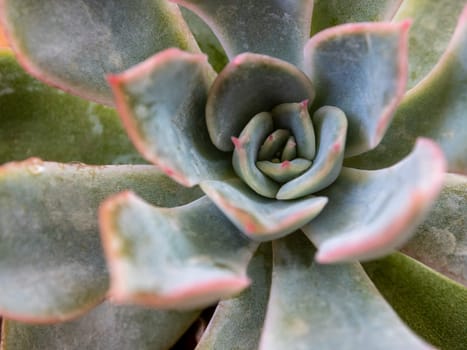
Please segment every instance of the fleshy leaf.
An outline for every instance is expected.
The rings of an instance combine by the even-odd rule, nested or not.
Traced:
[[[308,110],[308,101],[304,101],[300,103],[288,103],[277,106],[271,111],[273,118],[275,128],[286,128],[294,135],[298,150],[298,156],[309,160],[313,160],[315,156],[316,148],[315,140],[316,141],[313,125]]]
[[[210,198],[238,228],[252,239],[258,241],[272,240],[290,233],[302,226],[319,214],[328,201],[325,197],[316,197],[310,196],[294,200],[286,201],[265,198],[255,193],[245,185],[242,181],[237,179],[222,182],[214,181],[209,181],[201,183],[201,188]]]
[[[214,78],[214,74],[204,55],[187,53],[177,49],[167,49],[123,73],[108,77],[116,99],[116,104],[130,137],[137,148],[147,159],[161,167],[173,179],[186,186],[193,186],[202,180],[211,179],[218,179],[231,174],[230,159],[212,145],[207,131],[204,112],[209,88]]]
[[[436,346],[442,349],[463,350],[465,346],[467,323],[467,288],[450,280],[412,259],[398,253],[380,260],[369,262],[364,265],[366,271],[382,294],[404,321],[418,334]]]
[[[184,312],[150,310],[132,306],[117,306],[104,302],[80,319],[70,322],[53,325],[28,325],[13,321],[5,320],[3,326],[2,350],[34,350],[57,349],[75,350],[88,349],[111,350],[140,350],[169,349],[177,340],[195,319],[199,313],[198,311]]]
[[[333,183],[338,176],[342,167],[347,129],[347,119],[343,112],[335,107],[325,106],[317,110],[313,116],[313,124],[317,131],[317,136],[318,151],[311,167],[302,175],[282,185],[275,197],[282,200],[297,198],[323,189]]]
[[[246,0],[228,1],[206,0],[202,1],[190,0],[172,0],[177,3],[188,8],[203,18],[217,36],[230,59],[243,52],[249,52],[267,55],[287,61],[299,67],[303,61],[302,48],[309,36],[310,25],[312,13],[313,1],[309,0],[281,1],[274,1],[260,0],[252,1]]]
[[[402,251],[432,268],[457,281],[467,286],[467,182],[467,177],[451,174],[447,174],[445,184],[440,196],[424,222],[419,226],[413,238],[403,247]]]
[[[411,88],[426,76],[439,60],[447,46],[456,26],[457,20],[465,4],[465,0],[432,1],[420,0],[404,0],[394,17],[393,20],[397,22],[406,19],[412,20],[412,25],[409,34],[409,73],[408,88]]]
[[[46,160],[64,162],[79,161],[91,164],[145,163],[134,148],[123,129],[117,114],[113,110],[64,93],[41,83],[24,72],[15,60],[11,50],[0,49],[0,163],[15,160],[21,160],[33,156],[40,157]]]
[[[312,163],[312,162],[306,159],[300,158],[296,158],[290,161],[286,160],[280,163],[276,163],[269,161],[260,161],[256,163],[257,167],[266,175],[271,178],[275,181],[279,183],[283,183],[289,181],[294,178],[300,175],[308,169]]]
[[[270,134],[264,141],[259,150],[257,157],[259,161],[265,160],[269,160],[275,157],[276,153],[280,152],[284,147],[288,140],[290,136],[289,130],[285,129],[277,129]]]
[[[312,22],[312,35],[324,29],[342,24],[360,22],[386,21],[390,20],[398,9],[403,0],[353,0],[344,4],[339,0],[314,0],[314,6]]]
[[[233,167],[237,175],[255,192],[267,198],[274,198],[279,188],[279,185],[260,171],[256,165],[257,156],[261,149],[261,144],[273,130],[272,118],[270,113],[263,112],[254,116],[245,127],[238,138],[233,137],[232,141],[235,146],[232,158]]]
[[[374,151],[351,160],[350,166],[374,169],[393,164],[409,153],[417,137],[422,136],[435,140],[441,147],[447,159],[449,171],[467,174],[467,120],[466,116],[467,100],[467,5],[461,16],[455,33],[446,51],[440,61],[425,79],[407,93],[399,107],[392,123],[381,143]]]
[[[181,8],[182,14],[202,51],[208,55],[209,62],[216,71],[219,73],[228,62],[225,52],[223,48],[214,34],[204,21],[191,11],[185,8]]]
[[[253,350],[258,349],[258,345],[265,316],[271,281],[271,269],[272,261],[271,248],[270,244],[262,244],[259,248],[249,265],[248,270],[248,274],[252,280],[251,286],[236,297],[231,299],[220,301],[212,318],[196,349],[197,350],[221,350],[230,349]]]
[[[38,2],[34,0],[2,0],[0,4],[0,14],[12,46],[22,64],[33,76],[64,90],[94,101],[106,104],[112,104],[111,94],[105,78],[105,74],[122,71],[169,47],[177,47],[198,53],[199,49],[177,6],[166,1],[138,0],[123,2],[118,0],[84,1],[67,1],[45,0]]]
[[[243,128],[253,116],[261,112],[267,112],[278,105],[283,103],[300,102],[306,100],[312,101],[314,97],[314,90],[311,83],[305,74],[292,65],[284,61],[264,55],[245,53],[234,58],[217,77],[209,93],[206,109],[206,119],[211,140],[220,150],[227,151],[233,150],[231,136],[238,137]]]
[[[199,196],[199,191],[186,189],[178,185],[151,166],[119,166],[93,167],[80,164],[63,164],[42,162],[37,158],[18,163],[8,163],[0,168],[0,286],[0,314],[10,318],[31,322],[50,322],[69,319],[86,311],[104,298],[108,285],[108,276],[98,232],[97,209],[101,201],[109,195],[124,189],[132,189],[154,203],[171,206],[187,202]]]
[[[365,260],[388,254],[405,243],[411,236],[416,226],[423,219],[442,188],[445,168],[444,159],[438,145],[427,139],[420,139],[414,150],[407,158],[390,168],[374,171],[368,171],[344,168],[336,182],[330,187],[318,194],[329,197],[329,204],[320,215],[302,229],[319,249],[316,259],[322,263],[359,260]]]
[[[163,208],[151,206],[130,192],[124,192],[108,199],[101,207],[100,216],[102,237],[111,275],[111,288],[109,293],[115,301],[125,303],[135,303],[153,306],[164,309],[182,309],[203,307],[239,292],[249,285],[250,281],[246,275],[246,268],[253,252],[257,245],[244,237],[206,196],[182,207],[170,208]]]
[[[399,319],[395,313],[378,292],[359,264],[321,265],[314,261],[314,246],[298,231],[297,233],[273,242],[273,269],[271,290],[264,327],[259,349],[263,350],[288,349],[388,349],[429,349],[430,347],[417,338]]]
[[[324,30],[310,39],[305,48],[305,70],[316,88],[315,108],[325,105],[336,106],[343,110],[349,121],[349,131],[347,137],[346,156],[359,154],[374,148],[381,140],[404,93],[407,79],[407,34],[410,23],[406,21],[398,24],[384,23],[363,23],[347,24]]]

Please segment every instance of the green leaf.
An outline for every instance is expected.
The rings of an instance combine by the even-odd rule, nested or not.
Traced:
[[[28,325],[9,320],[4,320],[2,339],[2,350],[35,350],[56,349],[77,350],[88,349],[111,350],[161,350],[170,348],[197,317],[199,312],[194,311],[188,312],[162,311],[143,309],[138,307],[118,306],[113,305],[108,302],[104,302],[86,315],[75,321],[53,325]]]
[[[182,14],[202,51],[208,55],[209,62],[216,71],[219,73],[228,62],[225,52],[223,48],[214,34],[204,21],[191,11],[181,7]]]
[[[467,173],[467,120],[466,115],[467,99],[467,7],[466,5],[460,19],[454,35],[446,51],[437,65],[426,78],[406,94],[397,112],[391,125],[381,143],[375,150],[350,161],[351,166],[374,169],[389,165],[394,163],[409,153],[417,137],[422,136],[432,138],[440,145],[448,161],[448,168],[449,172]]]
[[[271,248],[270,244],[264,244],[259,246],[258,250],[254,256],[248,268],[248,274],[252,280],[251,286],[235,298],[224,300],[219,303],[211,320],[196,349],[197,350],[223,350],[228,349],[257,350],[265,315],[270,288],[272,261]]]
[[[231,175],[232,171],[229,157],[215,148],[212,144],[206,127],[205,112],[207,93],[215,75],[205,56],[198,54],[192,54],[173,48],[161,52],[142,63],[118,75],[113,75],[109,77],[116,101],[116,104],[127,131],[138,150],[150,161],[158,165],[173,179],[186,186],[192,186],[203,180],[220,178]]]
[[[315,110],[324,105],[335,106],[343,110],[349,122],[346,150],[346,156],[360,154],[377,146],[384,134],[405,91],[407,76],[407,40],[410,23],[406,21],[398,24],[384,23],[358,23],[341,25],[321,32],[310,39],[305,47],[305,71],[312,81],[316,88],[316,100],[313,106]]]
[[[467,285],[467,215],[467,177],[463,177],[458,175],[447,174],[443,189],[433,208],[428,215],[426,219],[417,229],[414,237],[403,247],[402,251],[412,257],[462,284]]]
[[[201,183],[201,188],[210,198],[239,229],[250,238],[257,241],[264,241],[281,237],[294,231],[308,222],[320,213],[328,200],[324,197],[316,197],[310,196],[288,201],[283,201],[265,198],[255,193],[240,180],[236,179],[227,181],[209,181]]]
[[[313,161],[312,165],[308,170],[298,177],[282,185],[275,197],[278,199],[285,200],[302,197],[302,196],[314,193],[325,188],[334,182],[341,171],[344,154],[345,144],[347,129],[347,120],[345,115],[339,108],[328,106],[323,106],[314,113],[312,120],[317,134],[317,154]]]
[[[8,163],[0,168],[0,284],[2,289],[0,295],[0,313],[8,318],[32,322],[50,322],[69,319],[83,313],[103,299],[108,287],[108,274],[103,255],[98,231],[97,210],[99,203],[109,195],[125,189],[132,189],[152,202],[170,206],[185,203],[199,196],[199,190],[188,190],[176,184],[151,166],[119,166],[93,167],[80,164],[45,163],[37,159],[30,159],[20,163]]]
[[[273,242],[273,269],[271,291],[259,350],[291,349],[318,349],[323,350],[330,349],[430,349],[399,320],[395,313],[380,295],[359,264],[321,265],[314,261],[314,246],[300,233],[298,232],[285,238]]]
[[[410,258],[398,253],[377,261],[370,262],[364,265],[366,271],[385,298],[393,307],[402,319],[416,332],[430,342],[441,349],[460,350],[465,349],[465,345],[467,325],[467,288],[448,279]]]
[[[84,1],[68,1],[44,0],[39,3],[34,0],[5,0],[1,2],[0,13],[11,44],[25,68],[36,77],[50,84],[91,100],[106,104],[112,104],[111,94],[105,79],[105,74],[122,71],[158,52],[170,47],[176,47],[198,53],[199,49],[177,6],[162,0],[136,0],[123,2],[118,0]]]
[[[316,259],[322,263],[345,261],[366,260],[385,255],[402,246],[412,235],[417,224],[422,221],[442,188],[445,168],[444,160],[439,147],[428,139],[420,139],[414,150],[407,158],[390,168],[373,171],[344,168],[336,182],[324,191],[317,193],[329,197],[329,203],[319,216],[302,229],[319,249]]]
[[[390,20],[399,7],[402,0],[354,0],[347,2],[343,5],[342,0],[314,0],[314,5],[312,23],[312,35],[326,28],[346,23],[382,21],[386,21]]]
[[[209,25],[220,41],[230,59],[243,52],[249,52],[267,55],[278,58],[299,66],[303,61],[302,48],[309,36],[310,24],[313,4],[312,0],[276,1],[258,0],[252,1],[246,0],[228,1],[206,0],[202,1],[190,0],[173,0],[177,3],[188,8],[199,15]]]
[[[183,309],[203,307],[242,291],[250,282],[246,275],[247,265],[257,245],[244,237],[206,196],[185,206],[173,208],[154,207],[130,192],[124,192],[108,199],[101,207],[100,213],[101,228],[104,248],[107,258],[111,275],[111,297],[118,302],[143,304],[165,309]]]
[[[450,39],[455,29],[458,18],[462,10],[466,3],[465,0],[446,0],[442,1],[410,0],[404,0],[392,20],[397,22],[409,18],[412,22],[411,29],[409,33],[409,73],[408,88],[412,88],[426,76],[438,61],[447,47]]]
[[[312,101],[315,93],[312,84],[303,72],[287,62],[267,56],[249,53],[245,53],[235,57],[218,76],[214,82],[209,93],[206,109],[206,118],[209,132],[212,142],[221,150],[230,152],[234,148],[231,140],[232,136],[237,137],[251,118],[261,112],[267,112],[278,105],[284,103],[300,102],[307,100]]]
[[[144,163],[144,161],[134,148],[122,127],[118,116],[113,110],[64,93],[41,83],[24,72],[15,60],[11,50],[0,49],[0,163],[15,160],[21,160],[33,156],[41,157],[46,160],[64,162],[79,161],[92,164]]]

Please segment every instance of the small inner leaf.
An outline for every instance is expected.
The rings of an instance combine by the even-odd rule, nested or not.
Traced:
[[[276,130],[267,137],[260,149],[258,155],[258,161],[268,160],[272,159],[284,146],[288,140],[290,133],[287,129],[283,129]]]
[[[290,160],[296,158],[297,154],[297,146],[295,138],[296,137],[290,136],[282,152],[281,159],[281,161]]]
[[[308,99],[300,103],[284,103],[274,108],[271,113],[272,113],[274,124],[276,128],[290,129],[296,140],[297,146],[297,152],[299,157],[311,160],[315,157],[316,148],[315,141],[315,135],[313,125],[308,110]]]
[[[287,160],[280,163],[276,163],[269,161],[260,161],[256,163],[257,167],[267,176],[280,183],[284,183],[300,175],[305,171],[311,166],[312,162],[306,159],[301,158],[297,158],[290,161]]]
[[[272,132],[273,126],[271,114],[266,112],[262,112],[254,116],[243,130],[239,138],[232,138],[235,148],[233,153],[232,162],[234,169],[237,174],[249,187],[262,196],[270,198],[274,198],[279,188],[279,185],[267,177],[260,171],[256,167],[255,163],[261,142]]]

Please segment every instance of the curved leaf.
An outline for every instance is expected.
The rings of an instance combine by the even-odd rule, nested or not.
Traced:
[[[345,168],[335,183],[319,194],[329,197],[329,203],[320,215],[302,229],[319,249],[316,259],[322,263],[359,260],[365,260],[388,254],[406,242],[411,236],[416,226],[423,219],[442,188],[445,168],[444,160],[438,146],[427,139],[420,139],[412,153],[405,159],[393,167],[376,171],[367,171]]]
[[[325,188],[334,182],[341,171],[344,153],[347,130],[347,120],[345,115],[339,108],[328,106],[323,106],[313,114],[313,123],[317,133],[318,152],[310,168],[304,173],[298,177],[282,185],[276,195],[277,200],[291,199],[314,193]]]
[[[465,0],[429,1],[422,0],[404,0],[394,17],[393,20],[398,22],[409,18],[412,22],[411,29],[409,33],[409,73],[408,88],[411,88],[424,78],[437,63],[447,46],[456,26],[457,20],[459,15],[466,3]]]
[[[459,20],[457,28],[448,48],[437,65],[424,80],[406,94],[403,101],[398,109],[390,128],[379,146],[373,151],[351,160],[350,166],[375,169],[395,163],[409,153],[417,137],[422,136],[432,138],[440,145],[447,159],[449,171],[467,174],[467,122],[466,114],[467,98],[467,5]]]
[[[310,24],[313,4],[313,0],[277,1],[258,0],[254,1],[245,0],[229,1],[206,0],[202,1],[188,0],[172,0],[188,8],[203,18],[217,36],[225,49],[227,54],[230,59],[243,52],[249,52],[267,55],[281,59],[300,66],[303,60],[302,51],[303,46],[309,36]]]
[[[212,141],[220,150],[227,151],[233,150],[233,145],[231,141],[232,136],[237,137],[251,118],[260,112],[267,112],[278,105],[284,103],[300,102],[307,100],[312,101],[314,97],[314,90],[312,84],[303,72],[287,62],[267,56],[249,53],[245,53],[234,58],[218,76],[214,82],[209,93],[206,109],[206,117],[209,133]]]
[[[228,349],[257,350],[265,316],[271,281],[272,256],[270,244],[264,244],[259,247],[248,268],[248,274],[252,280],[251,286],[235,298],[224,300],[219,303],[211,320],[196,349],[197,350],[223,350]]]
[[[322,30],[330,27],[342,24],[360,22],[387,21],[391,19],[403,0],[354,0],[346,2],[344,6],[341,0],[314,0],[314,6],[311,30],[313,35]]]
[[[252,239],[258,241],[264,241],[274,239],[289,234],[305,224],[319,214],[328,201],[325,197],[316,197],[310,196],[288,201],[282,201],[274,199],[269,199],[256,194],[239,179],[219,182],[217,181],[209,181],[201,183],[201,188],[219,208],[242,232]]]
[[[417,229],[414,237],[403,247],[402,251],[432,268],[457,281],[467,286],[467,177],[458,176],[458,175],[447,174],[445,183],[440,195],[426,219]]]
[[[187,205],[170,209],[151,206],[130,192],[124,192],[109,199],[102,204],[100,211],[100,221],[103,243],[111,274],[111,285],[110,294],[114,300],[124,303],[137,303],[165,309],[183,309],[203,307],[213,303],[222,298],[229,297],[243,290],[250,282],[246,275],[246,268],[253,252],[257,245],[246,239],[228,220],[208,198],[204,197]]]
[[[186,186],[192,186],[203,180],[218,179],[231,173],[230,159],[212,145],[207,131],[204,111],[207,98],[207,93],[215,74],[203,55],[187,53],[177,49],[167,49],[142,63],[118,75],[108,77],[115,96],[117,106],[127,131],[138,150],[150,161],[160,166],[173,179]]]
[[[316,99],[314,109],[324,105],[336,106],[343,110],[349,120],[349,131],[347,137],[346,156],[359,154],[375,147],[381,140],[404,93],[407,79],[407,34],[410,23],[406,21],[398,24],[382,23],[359,23],[342,25],[322,31],[310,39],[305,48],[305,70],[316,88]]]
[[[36,156],[51,161],[67,162],[78,161],[93,164],[143,163],[145,162],[133,147],[121,125],[118,116],[113,110],[64,93],[59,90],[46,86],[24,72],[15,60],[11,50],[0,49],[0,163],[15,160],[22,160],[32,156]]]
[[[366,271],[385,298],[404,321],[417,333],[436,346],[442,349],[461,350],[465,349],[465,345],[467,325],[467,288],[446,278],[403,254],[397,253],[380,260],[367,263],[364,266]]]
[[[113,305],[108,302],[104,302],[86,315],[75,321],[53,325],[28,325],[13,321],[5,320],[3,326],[2,350],[32,350],[57,349],[77,350],[88,349],[111,350],[138,350],[169,349],[196,318],[199,312],[195,311],[188,312],[162,311],[143,309],[138,307],[118,306]]]
[[[69,319],[86,311],[104,298],[108,285],[108,277],[98,232],[97,209],[100,202],[109,195],[124,189],[131,189],[139,193],[152,202],[172,206],[197,198],[200,193],[196,190],[188,190],[177,185],[151,166],[120,166],[94,167],[77,164],[46,163],[35,158],[19,163],[8,163],[0,168],[0,314],[10,318],[31,322],[50,322]]]
[[[311,244],[300,232],[273,242],[273,271],[270,297],[259,349],[265,350],[286,349],[378,349],[382,350],[403,349],[429,349],[430,347],[417,338],[399,319],[395,313],[380,295],[359,264],[321,265],[315,262],[313,258],[315,250]]]
[[[0,14],[12,46],[23,66],[34,76],[50,84],[91,100],[106,104],[112,104],[110,90],[105,79],[105,74],[122,71],[142,61],[157,52],[173,46],[183,49],[198,52],[198,47],[181,15],[177,6],[162,0],[136,0],[123,2],[118,0],[102,0],[97,2],[90,0],[74,1],[44,0],[39,3],[33,0],[1,0],[0,5]]]

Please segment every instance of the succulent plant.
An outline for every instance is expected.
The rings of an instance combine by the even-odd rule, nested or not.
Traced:
[[[467,7],[465,1],[383,0],[379,1],[289,0],[224,1],[164,0],[100,1],[0,0],[0,17],[15,56],[7,47],[0,52],[0,160],[5,163],[0,169],[0,314],[3,318],[0,349],[162,349],[177,348],[222,349],[429,349],[432,345],[445,349],[464,349],[467,341],[467,204]]]

